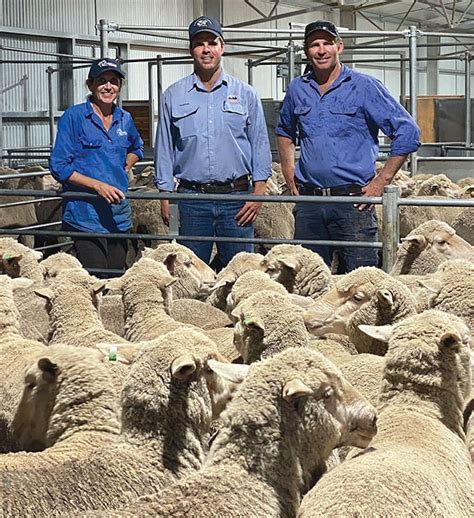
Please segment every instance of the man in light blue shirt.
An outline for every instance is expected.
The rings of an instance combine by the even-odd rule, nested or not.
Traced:
[[[243,194],[251,192],[258,195],[265,194],[266,181],[271,173],[271,155],[262,106],[254,89],[243,82],[225,73],[220,65],[224,47],[221,25],[210,17],[200,17],[192,22],[189,28],[190,52],[194,61],[194,73],[175,83],[166,90],[162,99],[160,118],[155,147],[156,187],[161,191],[173,192],[176,181],[178,192],[224,194]],[[261,202],[217,202],[194,200],[182,200],[178,202],[180,222],[179,235],[192,236],[211,236],[247,238],[253,238],[253,224],[261,207]],[[253,251],[251,243],[217,242],[219,259],[224,267],[239,251]],[[203,261],[210,262],[212,242],[183,241],[184,245],[189,246]],[[162,219],[169,224],[169,201],[161,202]]]
[[[305,51],[312,69],[291,83],[283,103],[276,132],[282,168],[288,187],[293,195],[336,196],[353,195],[380,196],[409,155],[418,149],[420,132],[413,119],[376,78],[350,69],[342,64],[339,59],[344,47],[336,27],[331,22],[321,20],[308,24],[305,30]],[[312,240],[377,241],[377,223],[374,209],[366,204],[355,207],[351,204],[325,203],[321,204],[295,203],[295,238]],[[339,273],[345,273],[361,266],[374,266],[378,264],[377,249],[339,246],[337,250],[339,263]],[[378,153],[378,137],[379,129],[391,139],[391,153],[380,173],[375,176],[375,163]],[[329,266],[333,258],[333,247],[317,245],[308,247],[321,255]],[[298,139],[301,151],[300,159],[295,167],[294,150]]]

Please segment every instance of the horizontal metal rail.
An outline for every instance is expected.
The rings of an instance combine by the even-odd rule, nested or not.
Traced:
[[[21,173],[11,174],[1,175],[0,173],[0,182],[4,180],[16,179],[20,179],[32,177],[38,177],[47,175],[51,174],[49,170],[45,170],[47,171],[31,172]]]
[[[0,204],[0,209],[3,209],[12,207],[28,205],[45,202],[48,201],[60,200],[63,198],[59,197],[46,197],[48,198],[44,198],[29,200],[25,200],[14,202],[7,203],[3,204]]]
[[[55,222],[39,224],[23,227],[18,227],[17,230],[26,230],[35,229],[46,228],[55,226],[62,225],[62,221],[57,221]]]

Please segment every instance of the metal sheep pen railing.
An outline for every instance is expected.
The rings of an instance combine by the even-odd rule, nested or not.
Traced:
[[[394,263],[397,250],[400,241],[398,228],[399,214],[397,209],[401,206],[421,206],[474,207],[474,200],[468,199],[400,198],[399,188],[395,186],[387,186],[382,197],[342,196],[326,196],[322,197],[308,196],[299,196],[297,201],[312,203],[369,203],[375,205],[382,205],[382,232],[381,241],[373,242],[318,240],[271,239],[261,238],[247,239],[239,238],[192,236],[178,236],[177,206],[174,202],[183,199],[189,199],[232,201],[238,200],[270,202],[274,203],[283,202],[293,203],[297,200],[294,196],[240,195],[171,193],[147,192],[135,192],[131,191],[127,193],[127,199],[141,199],[154,200],[169,199],[171,203],[171,214],[169,234],[165,235],[158,235],[139,233],[115,233],[105,234],[63,231],[41,230],[42,225],[19,228],[0,228],[0,234],[69,237],[83,236],[98,237],[166,241],[173,239],[180,241],[191,240],[195,241],[250,242],[257,244],[278,244],[285,243],[307,245],[320,245],[374,248],[382,249],[383,260],[382,268],[389,273]],[[21,195],[48,200],[62,198],[95,198],[97,194],[49,191],[0,189],[0,196],[16,196]],[[29,200],[21,203],[35,203],[39,200]],[[0,209],[14,205],[12,204],[0,205]]]

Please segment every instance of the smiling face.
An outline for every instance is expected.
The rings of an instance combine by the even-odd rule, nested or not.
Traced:
[[[103,73],[99,76],[93,79],[89,79],[87,83],[94,99],[104,104],[110,104],[114,102],[120,92],[122,84],[122,80],[119,74],[112,71],[108,71]]]
[[[199,32],[193,39],[190,46],[190,52],[194,62],[195,71],[199,76],[204,75],[208,76],[213,74],[220,68],[222,56],[224,52],[224,45],[222,39],[209,32]]]
[[[328,74],[331,72],[340,64],[339,57],[343,50],[344,46],[342,40],[335,38],[325,31],[316,31],[308,36],[305,43],[305,53],[313,68],[316,73],[324,73]]]

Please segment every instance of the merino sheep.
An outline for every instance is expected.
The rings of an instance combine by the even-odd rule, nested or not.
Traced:
[[[245,252],[240,252],[235,255],[224,269],[220,271],[217,277],[216,282],[212,288],[208,300],[212,305],[224,311],[226,310],[227,298],[234,284],[239,277],[249,271],[258,270],[263,271],[262,262],[264,255]]]
[[[304,318],[308,331],[315,335],[319,336],[329,333],[347,334],[360,353],[369,353],[383,355],[386,350],[386,344],[364,335],[357,327],[361,324],[382,325],[399,321],[416,312],[416,301],[408,289],[399,281],[382,271],[374,267],[361,267],[342,277],[337,281],[334,289],[317,299],[313,305],[306,310]]]
[[[24,338],[20,331],[20,316],[14,300],[14,291],[18,290],[33,283],[31,279],[18,278],[12,279],[5,275],[0,275],[0,371],[3,375],[0,385],[0,452],[14,451],[20,448],[17,438],[13,432],[12,427],[15,413],[21,398],[21,388],[23,381],[23,376],[29,360],[29,353],[33,354],[35,350],[44,351],[44,343]],[[29,449],[32,445],[23,445],[23,448]]]
[[[451,260],[443,263],[439,266],[436,273],[424,281],[424,286],[432,291],[428,301],[428,307],[452,313],[464,319],[470,328],[474,330],[474,263],[468,261],[458,260]]]
[[[182,323],[196,326],[204,330],[210,330],[233,325],[231,321],[226,313],[208,303],[193,299],[179,299],[173,301],[170,311],[170,316],[175,320]]]
[[[261,271],[253,270],[243,274],[237,279],[230,292],[227,298],[227,312],[231,313],[239,303],[256,293],[264,291],[272,291],[284,295],[288,295],[286,288],[281,284],[271,279],[269,275]]]
[[[237,320],[234,333],[234,346],[240,353],[244,362],[248,364],[273,355],[289,347],[307,347],[309,343],[309,336],[304,323],[302,310],[290,302],[285,295],[269,291],[261,291],[245,300],[231,313]]]
[[[403,241],[401,245],[398,249],[395,263],[390,273],[393,275],[410,274],[415,275],[423,275],[434,272],[441,263],[449,259],[465,259],[474,261],[474,247],[458,236],[452,227],[442,221],[432,220],[424,223],[412,231]]]
[[[295,516],[302,495],[310,486],[314,477],[324,469],[324,464],[334,447],[345,444],[366,446],[376,432],[374,409],[344,379],[336,368],[321,355],[311,350],[289,349],[250,367],[250,372],[223,415],[223,425],[214,441],[206,464],[200,471],[163,490],[157,499],[135,505],[126,516],[198,516],[202,518],[226,517],[277,518]]]
[[[58,276],[60,272],[66,269],[77,268],[84,268],[78,259],[70,254],[63,252],[58,252],[41,261],[39,266],[43,275],[44,283],[46,285],[50,284],[52,280]]]
[[[474,508],[472,469],[463,431],[462,412],[471,388],[471,377],[469,365],[469,329],[460,319],[447,313],[431,310],[408,318],[392,327],[377,332],[386,337],[391,331],[381,387],[379,403],[378,433],[369,449],[343,463],[320,480],[304,498],[298,514],[300,518],[335,516],[355,517],[360,516],[435,516],[470,517]]]
[[[452,227],[455,231],[457,235],[469,243],[469,244],[474,246],[474,222],[473,211],[472,207],[466,207],[461,210],[458,213],[451,223]]]
[[[358,352],[355,346],[348,337],[344,335],[328,333],[324,335],[316,337],[311,337],[309,341],[309,347],[324,355],[328,359],[337,365],[338,367],[351,359],[353,355],[358,355]]]
[[[42,252],[37,252],[23,245],[12,238],[5,237],[0,239],[0,273],[8,275],[13,278],[18,277],[25,277],[31,279],[39,284],[43,284],[43,278],[42,271],[37,262],[42,258]]]
[[[267,253],[262,262],[265,271],[269,274],[271,278],[283,284],[289,293],[295,293],[299,295],[316,298],[324,294],[332,288],[333,284],[330,270],[318,254],[310,250],[298,245],[292,245],[282,244],[274,247]]]
[[[36,452],[32,453],[18,452],[0,456],[0,476],[2,481],[4,513],[13,502],[8,501],[13,478],[26,470],[58,469],[61,465],[85,458],[90,453],[101,447],[106,447],[117,439],[120,430],[119,411],[117,400],[107,369],[102,365],[99,353],[88,349],[58,345],[54,346],[23,350],[23,359],[27,366],[24,370],[23,392],[12,425],[13,432],[17,438],[21,449]],[[26,510],[17,509],[23,514]],[[24,477],[25,482],[29,479]]]
[[[220,359],[213,343],[204,336],[191,330],[185,330],[167,334],[142,348],[138,343],[134,347],[140,350],[122,391],[122,426],[118,440],[103,447],[84,458],[37,470],[30,470],[27,476],[20,471],[8,473],[3,479],[3,516],[33,515],[37,517],[62,516],[69,512],[91,509],[113,509],[129,505],[144,493],[156,492],[179,478],[200,468],[204,460],[208,430],[213,414],[213,401],[224,395],[228,387],[208,364],[210,359]]]
[[[160,244],[156,249],[145,248],[141,256],[161,262],[167,267],[169,271],[177,280],[173,288],[173,296],[175,299],[186,298],[195,298],[215,282],[216,278],[214,271],[204,262],[196,256],[194,252],[188,248],[176,242]]]

